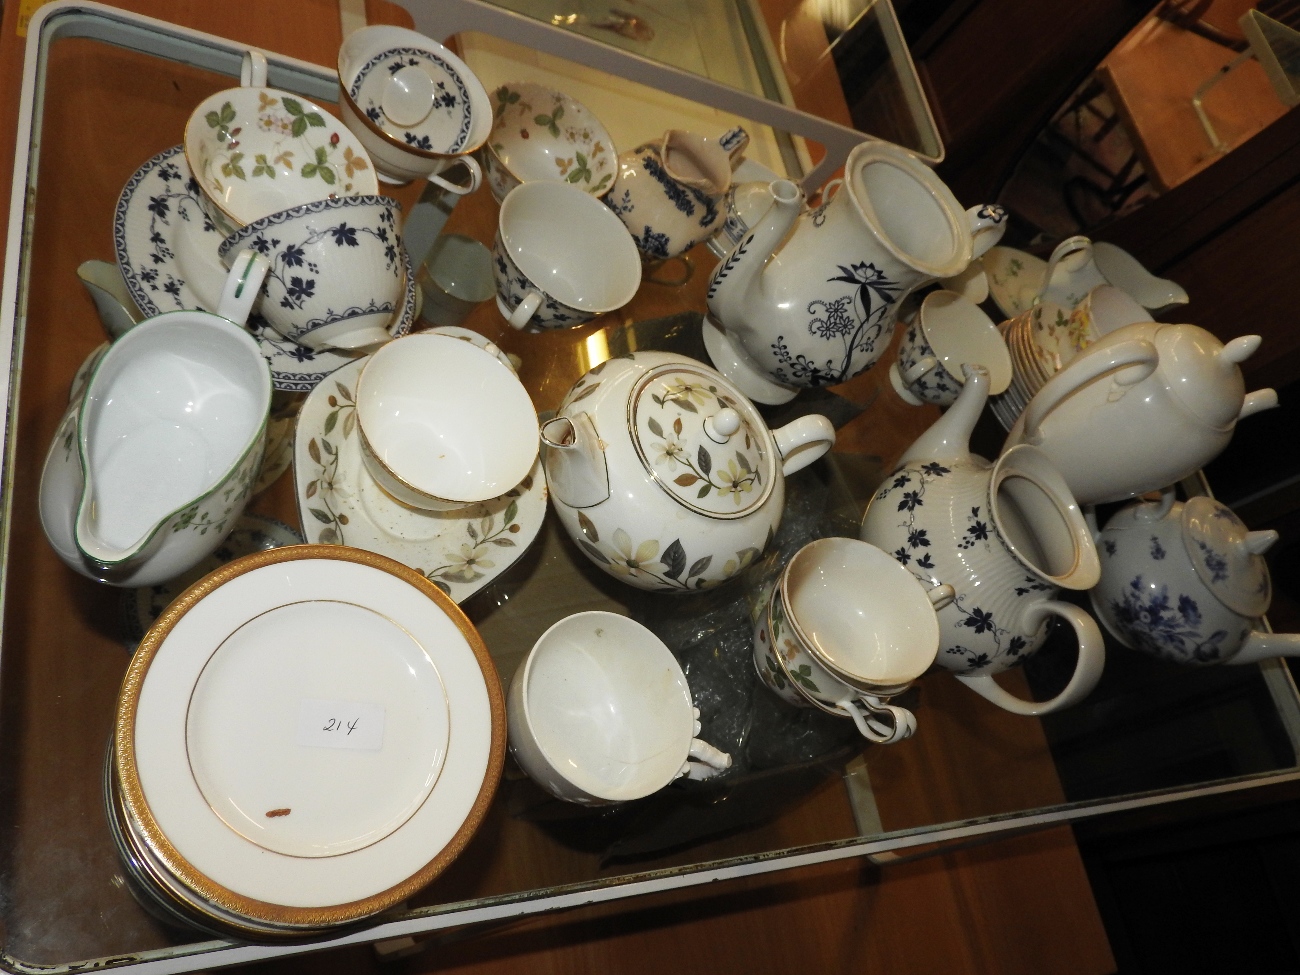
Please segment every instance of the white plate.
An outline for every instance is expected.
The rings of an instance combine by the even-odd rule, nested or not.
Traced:
[[[355,388],[363,363],[357,362],[342,368],[308,397],[299,415],[295,444],[294,475],[300,520],[309,542],[347,545],[386,555],[419,571],[460,603],[482,589],[517,561],[540,532],[546,513],[547,489],[539,458],[524,481],[501,498],[455,511],[437,512],[418,510],[399,503],[381,489],[365,468],[355,422]]]
[[[504,741],[502,701],[496,675],[476,631],[445,598],[393,563],[353,550],[298,547],[254,555],[228,566],[185,594],[146,639],[131,666],[117,720],[118,777],[126,803],[148,846],[186,886],[218,908],[265,923],[296,925],[344,923],[391,907],[436,875],[464,845],[486,809],[502,765]],[[384,732],[378,749],[337,748],[303,743],[300,720],[312,702],[332,702],[340,713],[360,705],[384,709]],[[296,848],[325,836],[350,850],[332,855],[288,855],[250,841],[214,812],[197,780],[206,776],[209,795],[218,781],[257,806],[244,811]],[[283,787],[297,792],[287,805],[259,806],[280,787],[275,778],[295,755],[301,767]],[[421,796],[440,740],[447,751],[427,797]],[[359,639],[358,626],[377,635]],[[348,795],[363,780],[367,791]],[[412,665],[421,676],[401,673]]]
[[[216,253],[223,239],[198,202],[200,191],[179,145],[153,156],[134,173],[119,195],[114,220],[114,243],[118,265],[129,291],[143,315],[151,317],[165,311],[202,309],[214,312],[227,274]],[[270,364],[275,390],[306,393],[339,368],[356,360],[357,355],[333,350],[315,351],[283,339],[255,312],[246,324]],[[407,333],[415,319],[417,290],[408,256],[405,252],[407,289],[394,337]]]

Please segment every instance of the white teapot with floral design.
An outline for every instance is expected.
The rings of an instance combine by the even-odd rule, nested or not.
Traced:
[[[953,407],[909,449],[867,506],[859,537],[893,555],[928,589],[948,584],[956,592],[952,602],[938,611],[940,639],[937,661],[984,698],[1014,713],[1039,716],[1078,702],[1095,688],[1104,664],[1104,645],[1096,621],[1078,606],[1054,598],[1060,587],[1084,591],[1096,584],[1101,571],[1089,528],[1064,481],[1043,452],[1029,445],[1013,447],[992,464],[968,451],[969,436],[987,400],[989,377],[984,367],[965,366],[965,384]],[[1020,699],[995,683],[993,676],[1023,662],[1045,642],[1051,617],[1059,617],[1074,629],[1079,649],[1074,674],[1061,693],[1042,703]]]
[[[964,212],[947,186],[916,157],[891,143],[871,139],[858,145],[848,156],[841,188],[826,203],[808,211],[800,187],[786,179],[771,182],[772,206],[715,270],[708,288],[708,316],[703,327],[704,343],[715,366],[751,399],[767,403],[786,403],[802,388],[840,384],[870,367],[888,347],[901,298],[925,283],[957,275],[1003,236],[1006,214],[1001,207],[985,205]]]
[[[684,593],[710,588],[733,577],[762,554],[778,526],[784,506],[784,478],[824,455],[835,442],[834,428],[824,415],[808,415],[771,431],[748,399],[713,370],[690,358],[659,352],[635,352],[598,364],[568,391],[555,417],[542,426],[543,459],[551,501],[566,530],[586,556],[606,572],[631,585],[653,591]]]

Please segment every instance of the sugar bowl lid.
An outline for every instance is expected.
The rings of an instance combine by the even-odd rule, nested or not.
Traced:
[[[1187,552],[1199,579],[1228,608],[1244,616],[1257,617],[1266,613],[1271,599],[1271,577],[1262,554],[1278,536],[1273,532],[1250,532],[1233,511],[1219,501],[1202,495],[1188,500],[1182,511],[1182,533]]]
[[[737,519],[759,508],[771,494],[777,470],[775,444],[769,430],[750,401],[715,372],[701,365],[685,362],[651,368],[635,385],[628,400],[628,422],[638,458],[659,486],[684,507],[712,518]]]

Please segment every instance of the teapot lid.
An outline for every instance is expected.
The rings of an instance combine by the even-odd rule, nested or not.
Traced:
[[[1161,373],[1168,387],[1181,404],[1202,422],[1216,429],[1229,428],[1241,411],[1245,393],[1244,380],[1234,356],[1222,356],[1225,347],[1212,333],[1193,325],[1162,325],[1156,333],[1155,343],[1159,351]]]
[[[760,507],[770,497],[776,473],[775,446],[771,433],[751,402],[718,374],[704,366],[686,361],[650,369],[633,388],[628,403],[628,420],[635,449],[646,470],[667,493],[686,508],[712,518],[731,519],[742,517]]]
[[[1267,611],[1271,598],[1271,579],[1265,559],[1249,544],[1247,527],[1229,507],[1205,495],[1191,498],[1184,506],[1182,516],[1183,537],[1187,552],[1199,579],[1225,606],[1241,615],[1254,618],[1263,615]]]

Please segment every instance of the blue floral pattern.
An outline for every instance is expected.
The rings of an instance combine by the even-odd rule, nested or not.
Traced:
[[[466,148],[472,125],[472,118],[469,91],[456,69],[443,58],[431,51],[414,48],[395,48],[381,52],[361,66],[348,88],[348,93],[369,119],[384,128],[390,135],[402,137],[406,144],[420,150],[452,155]],[[391,123],[383,127],[384,115],[373,95],[362,96],[362,87],[380,65],[386,69],[390,76],[407,67],[423,67],[434,83],[434,95],[430,111],[439,113],[451,126],[451,134],[444,145],[435,145],[429,135],[429,116],[412,129]]]
[[[505,305],[508,312],[512,312],[533,290],[542,296],[542,302],[527,324],[528,329],[545,330],[569,327],[590,320],[593,315],[559,302],[534,285],[518,267],[506,251],[499,233],[493,245],[493,268],[498,296]]]
[[[1113,617],[1139,649],[1166,660],[1181,663],[1206,664],[1215,663],[1224,658],[1225,646],[1235,648],[1243,643],[1250,631],[1248,624],[1230,642],[1228,630],[1218,629],[1208,633],[1197,601],[1187,594],[1171,595],[1167,584],[1156,586],[1146,583],[1140,574],[1129,582],[1120,600],[1111,599],[1108,607]]]

